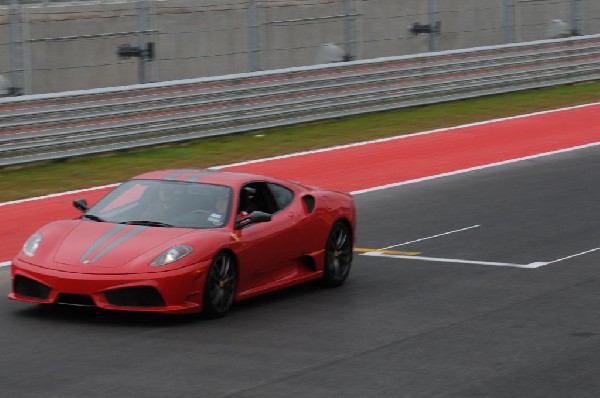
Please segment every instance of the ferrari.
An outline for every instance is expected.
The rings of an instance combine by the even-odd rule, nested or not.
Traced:
[[[317,188],[266,176],[217,170],[185,170],[155,171],[135,177],[119,185],[90,208],[85,199],[77,199],[72,204],[83,213],[77,219],[54,221],[44,226],[28,238],[11,264],[12,289],[9,299],[35,303],[93,306],[105,309],[170,313],[202,312],[213,317],[223,317],[236,301],[316,279],[324,286],[341,286],[348,277],[352,262],[356,220],[354,202],[350,194]]]

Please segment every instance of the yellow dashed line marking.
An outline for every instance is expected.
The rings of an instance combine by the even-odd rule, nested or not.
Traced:
[[[403,251],[387,250],[381,249],[359,248],[354,248],[355,253],[356,252],[360,252],[364,253],[369,252],[374,252],[387,254],[400,255],[416,256],[421,254],[421,252],[411,252]]]

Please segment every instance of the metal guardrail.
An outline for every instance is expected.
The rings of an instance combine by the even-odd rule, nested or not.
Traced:
[[[0,99],[0,167],[134,148],[346,116],[527,89],[600,79],[600,35],[589,36],[388,58],[190,80],[71,92],[6,98]]]

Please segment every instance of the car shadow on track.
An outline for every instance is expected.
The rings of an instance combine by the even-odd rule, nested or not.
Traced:
[[[165,314],[146,312],[103,310],[95,307],[82,307],[52,304],[21,304],[27,307],[13,311],[13,315],[17,317],[53,322],[94,325],[113,326],[140,327],[147,328],[183,326],[197,322],[203,322],[220,321],[205,317],[202,313],[192,314]],[[243,317],[254,313],[276,311],[292,302],[302,303],[308,301],[320,302],[335,289],[324,288],[314,283],[309,282],[258,296],[235,303],[227,318]]]
[[[197,314],[176,315],[142,312],[116,311],[110,311],[92,307],[80,307],[61,305],[49,305],[39,304],[20,310],[13,312],[17,317],[30,318],[37,320],[43,320],[51,322],[64,322],[80,324],[112,326],[150,327],[154,328],[159,327],[166,327],[179,326],[194,322],[199,318]]]
[[[232,309],[232,315],[235,316],[235,313],[250,311],[260,311],[262,307],[266,310],[272,309],[273,306],[286,302],[284,301],[301,299],[303,297],[317,295],[321,292],[328,290],[314,285],[314,283],[308,282],[261,295],[257,296],[235,303]]]

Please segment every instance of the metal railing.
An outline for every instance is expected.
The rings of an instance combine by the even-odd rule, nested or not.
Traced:
[[[297,68],[161,83],[0,99],[0,167],[195,139],[379,111],[555,85],[600,79],[600,35],[442,52]]]

